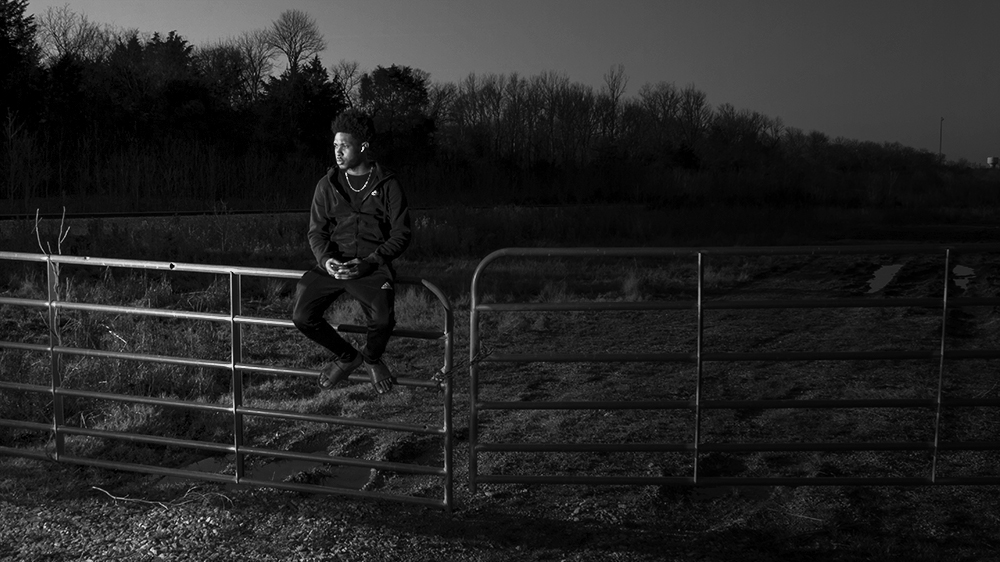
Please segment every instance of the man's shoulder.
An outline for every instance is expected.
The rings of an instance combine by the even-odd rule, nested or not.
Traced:
[[[377,176],[380,181],[391,179],[396,179],[396,173],[394,169],[389,167],[385,166],[378,162],[374,162],[373,165],[376,171]]]
[[[377,185],[376,190],[385,195],[387,195],[391,192],[398,193],[402,193],[403,191],[401,184],[395,172],[391,169],[376,164],[378,173]]]
[[[327,170],[325,174],[320,177],[316,185],[332,185],[332,183],[335,179],[338,172],[336,168],[332,167]]]

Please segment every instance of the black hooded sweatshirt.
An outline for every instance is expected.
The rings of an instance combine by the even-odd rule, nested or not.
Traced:
[[[311,207],[308,240],[320,269],[324,269],[327,260],[348,261],[355,258],[374,263],[392,271],[391,264],[408,247],[411,237],[411,226],[408,205],[404,194],[392,171],[384,168],[373,162],[372,178],[360,193],[347,193],[345,172],[334,167],[317,183]]]

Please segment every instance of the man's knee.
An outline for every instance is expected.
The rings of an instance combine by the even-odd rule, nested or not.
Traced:
[[[395,319],[393,314],[389,313],[375,314],[369,322],[369,328],[374,331],[378,332],[387,333],[391,332],[395,326]]]
[[[292,317],[292,321],[295,327],[302,331],[309,329],[313,324],[309,317],[309,316],[298,310],[294,310]]]
[[[297,299],[293,307],[291,319],[294,325],[300,330],[304,331],[314,327],[323,322],[323,318],[322,313],[318,314],[310,307],[304,306],[301,299]]]

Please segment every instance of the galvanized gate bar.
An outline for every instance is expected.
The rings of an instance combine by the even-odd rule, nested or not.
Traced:
[[[939,477],[936,470],[940,451],[1000,451],[1000,441],[941,442],[940,417],[947,407],[999,407],[1000,399],[980,398],[950,398],[943,395],[946,360],[1000,358],[1000,349],[951,350],[945,347],[947,328],[943,319],[939,342],[936,349],[893,351],[799,352],[710,352],[704,348],[704,314],[708,310],[919,307],[940,309],[944,320],[951,306],[1000,306],[1000,297],[948,297],[951,253],[1000,253],[1000,244],[924,244],[916,245],[712,248],[505,248],[489,254],[479,264],[471,281],[469,373],[470,387],[470,486],[474,492],[479,483],[557,484],[640,484],[663,483],[695,485],[854,485],[998,484],[1000,477],[988,476]],[[707,299],[704,290],[705,257],[714,256],[876,255],[881,254],[944,255],[945,284],[942,298],[858,298],[746,300]],[[697,296],[695,302],[631,302],[483,303],[482,282],[491,263],[507,257],[546,259],[559,258],[645,258],[694,257],[697,261]],[[702,394],[703,365],[707,362],[757,361],[937,360],[938,387],[934,397],[923,399],[779,400],[706,400]],[[692,310],[696,312],[695,353],[484,353],[481,330],[481,314],[501,312]],[[694,397],[690,400],[653,402],[647,401],[488,401],[480,399],[481,363],[513,363],[687,362],[695,364]],[[741,408],[772,409],[816,408],[911,408],[934,409],[934,439],[928,442],[845,443],[706,443],[700,429],[703,410]],[[688,409],[694,413],[691,443],[596,444],[592,443],[485,443],[480,441],[479,420],[483,411]],[[933,458],[929,476],[908,478],[857,477],[821,478],[782,477],[766,478],[707,478],[699,475],[699,454],[706,452],[811,451],[931,451]],[[692,477],[618,477],[480,474],[480,453],[501,451],[532,452],[605,452],[694,451]]]
[[[51,432],[55,439],[54,459],[62,462],[215,481],[276,487],[283,489],[379,498],[451,509],[453,502],[453,393],[450,373],[453,367],[453,311],[449,300],[435,285],[424,279],[400,276],[396,283],[420,286],[435,296],[442,311],[442,330],[436,331],[399,328],[393,330],[393,337],[442,341],[444,355],[441,370],[430,379],[397,377],[397,384],[442,392],[441,427],[245,407],[243,403],[243,373],[250,372],[316,377],[317,371],[276,366],[248,364],[243,361],[242,329],[244,325],[293,326],[291,320],[247,316],[242,311],[242,280],[244,276],[289,279],[300,279],[303,271],[22,253],[0,251],[0,260],[44,263],[47,269],[47,300],[0,297],[0,305],[46,308],[51,332],[48,345],[0,341],[0,349],[46,352],[50,355],[51,380],[49,386],[0,381],[0,391],[50,394],[53,401],[52,422],[48,424],[0,419],[0,426]],[[59,266],[65,264],[225,275],[229,278],[229,314],[59,301]],[[57,331],[59,310],[148,316],[227,323],[230,328],[230,360],[213,360],[78,348],[62,345]],[[247,415],[440,436],[442,443],[443,465],[439,467],[328,457],[319,457],[249,446],[244,439],[243,418]],[[63,388],[61,378],[61,359],[65,354],[221,369],[230,371],[232,395],[229,405],[209,404],[172,399]],[[66,426],[61,404],[65,397],[107,400],[230,414],[234,440],[229,444]],[[253,479],[246,474],[245,459],[247,455],[306,460],[321,463],[358,466],[441,477],[442,499],[387,494],[297,483],[278,483]],[[65,453],[64,440],[65,435],[79,435],[234,454],[237,473],[233,476],[72,456]],[[0,454],[41,459],[49,458],[47,453],[0,446]],[[345,332],[363,333],[367,330],[362,326],[340,325],[335,328]],[[366,376],[352,373],[351,381],[368,381]]]
[[[479,305],[479,310],[485,312],[504,312],[517,311],[521,312],[570,311],[644,311],[667,310],[688,310],[697,309],[699,301],[703,310],[778,309],[809,308],[870,308],[915,307],[936,308],[941,305],[941,299],[930,297],[923,298],[867,298],[771,300],[743,300],[735,301],[713,300],[704,300],[692,302],[672,301],[642,303],[636,302],[592,302],[524,303],[486,303]],[[951,300],[957,306],[969,306],[1000,305],[1000,297],[959,297]]]

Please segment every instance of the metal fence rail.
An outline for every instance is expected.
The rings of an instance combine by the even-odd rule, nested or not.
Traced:
[[[1000,245],[967,244],[963,245],[915,245],[719,248],[506,248],[489,254],[479,263],[471,282],[470,341],[470,438],[469,479],[473,492],[479,483],[555,484],[786,485],[863,485],[1000,484],[999,476],[941,476],[937,472],[940,451],[1000,451],[1000,439],[986,441],[944,442],[940,436],[940,417],[946,409],[964,407],[1000,407],[999,399],[949,397],[944,394],[945,360],[1000,358],[1000,349],[952,350],[945,346],[947,312],[954,306],[1000,306],[1000,297],[950,298],[947,290],[952,253],[997,253]],[[880,298],[741,300],[705,299],[705,262],[709,256],[772,256],[863,255],[869,254],[939,255],[943,257],[941,298]],[[706,311],[781,308],[849,308],[924,307],[941,311],[940,343],[935,349],[887,351],[813,352],[714,352],[706,349],[704,337]],[[506,303],[484,302],[483,288],[488,266],[506,257],[545,260],[561,258],[660,258],[687,257],[697,261],[697,298],[690,302],[590,302]],[[937,378],[936,396],[926,399],[861,399],[711,400],[702,395],[705,362],[920,359],[936,362]],[[644,311],[649,310],[693,310],[696,347],[691,353],[498,353],[483,349],[482,318],[487,313],[565,311]],[[678,362],[696,365],[691,400],[653,401],[489,401],[481,399],[482,366],[491,363],[533,363],[649,362]],[[933,440],[912,442],[840,443],[783,442],[771,443],[705,443],[701,425],[704,411],[741,408],[771,409],[824,408],[924,408],[934,412]],[[693,413],[692,441],[677,443],[509,443],[481,441],[479,428],[483,411],[535,411],[548,409],[575,410],[686,410]],[[773,451],[928,451],[933,456],[928,474],[900,477],[711,477],[699,475],[701,454],[712,452],[768,452]],[[580,453],[585,452],[686,452],[693,456],[691,476],[513,475],[480,472],[480,456],[490,452]]]
[[[299,279],[303,271],[7,252],[0,252],[0,261],[41,262],[46,263],[48,291],[47,300],[0,297],[0,305],[31,307],[46,311],[50,331],[48,345],[0,341],[0,349],[49,353],[51,381],[49,386],[0,380],[0,392],[34,393],[52,396],[52,424],[0,418],[0,426],[52,433],[54,445],[53,453],[0,445],[0,454],[164,475],[231,483],[258,485],[298,491],[332,493],[407,502],[451,509],[453,502],[453,394],[450,376],[428,378],[397,377],[397,384],[441,392],[441,425],[412,424],[255,408],[244,405],[243,373],[314,377],[320,373],[314,370],[254,364],[244,361],[243,328],[247,325],[293,327],[291,320],[259,317],[243,314],[243,278]],[[60,345],[57,316],[59,310],[69,310],[150,316],[224,323],[230,327],[230,357],[228,361],[101,350]],[[59,267],[63,265],[108,267],[224,275],[229,278],[229,314],[62,301],[59,295]],[[340,457],[327,457],[255,447],[245,442],[244,420],[248,416],[254,416],[439,436],[442,441],[442,466],[428,466]],[[61,357],[70,355],[108,358],[226,370],[231,373],[231,406],[146,396],[139,396],[67,388],[62,385]],[[224,414],[231,416],[233,443],[218,443],[93,429],[67,424],[64,415],[64,399],[68,397],[97,399]],[[244,461],[251,455],[433,476],[442,479],[442,498],[407,496],[310,484],[253,479],[248,473]],[[232,454],[235,460],[235,474],[230,475],[74,456],[66,453],[65,436],[77,435],[199,450],[217,454]],[[441,373],[450,373],[453,361],[453,310],[447,298],[434,284],[422,279],[401,276],[396,283],[421,287],[436,297],[442,312],[441,329],[432,331],[397,328],[392,333],[396,337],[441,341],[443,350]],[[362,326],[341,325],[336,328],[343,332],[365,333]],[[350,381],[367,381],[364,375],[351,374]]]

